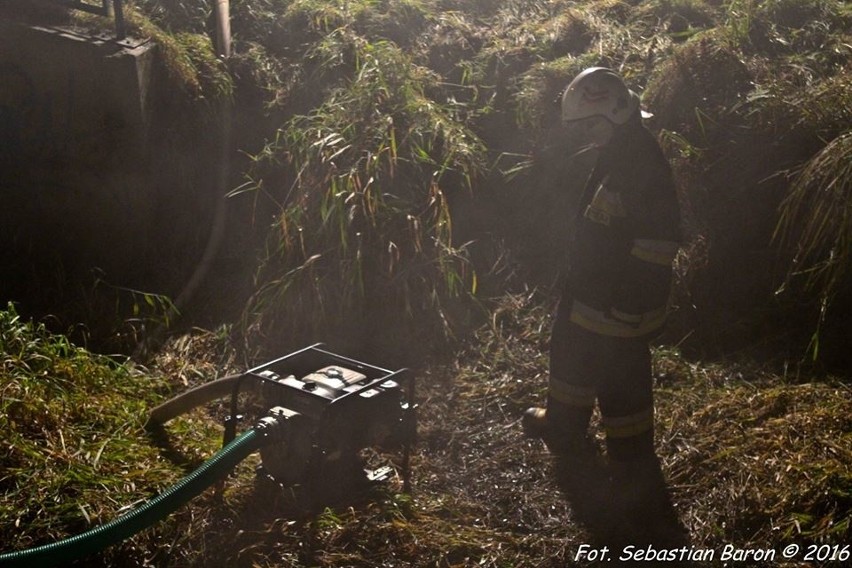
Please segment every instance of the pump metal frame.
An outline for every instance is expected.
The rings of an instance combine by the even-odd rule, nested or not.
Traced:
[[[340,405],[347,400],[388,381],[397,381],[404,387],[402,391],[405,403],[404,426],[416,428],[415,378],[408,369],[390,370],[327,351],[323,343],[317,343],[250,369],[235,379],[231,392],[229,411],[224,423],[223,447],[232,442],[237,434],[237,423],[240,417],[239,410],[239,396],[246,382],[257,392],[263,384],[275,389],[286,389],[288,393],[293,391],[261,375],[262,371],[285,364],[289,372],[301,376],[326,365],[332,364],[344,366],[360,372],[367,376],[367,382],[354,390],[329,402],[325,408],[324,413]],[[403,475],[403,491],[411,494],[410,462],[412,439],[408,438],[404,442],[401,468]]]

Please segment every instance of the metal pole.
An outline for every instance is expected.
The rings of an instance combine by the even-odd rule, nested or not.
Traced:
[[[112,2],[115,20],[116,40],[121,41],[126,38],[126,27],[123,12],[123,0],[112,0]]]
[[[214,8],[216,29],[215,46],[218,56],[224,59],[228,59],[231,54],[231,36],[229,10],[229,0],[215,0],[215,4]]]

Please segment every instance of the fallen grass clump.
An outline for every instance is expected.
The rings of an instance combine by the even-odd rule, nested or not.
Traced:
[[[681,449],[688,459],[703,459],[722,474],[714,482],[716,494],[723,501],[713,508],[717,518],[703,519],[709,525],[723,524],[744,535],[751,534],[752,542],[790,541],[846,543],[850,535],[852,496],[852,473],[849,468],[852,451],[849,446],[852,424],[842,410],[850,405],[850,390],[844,385],[805,384],[761,389],[739,386],[711,397],[704,411],[696,413],[688,423],[694,428],[694,442]],[[675,459],[672,464],[673,478],[678,479],[679,465]],[[698,501],[701,489],[690,495]],[[728,431],[725,439],[719,435],[722,430]],[[697,463],[689,469],[701,470]]]
[[[669,375],[675,351],[659,350],[657,358],[658,374],[667,377],[666,385],[658,390],[658,444],[676,497],[686,508],[685,520],[695,540],[706,542],[735,542],[757,547],[776,546],[791,542],[844,544],[849,541],[852,516],[852,422],[846,410],[852,401],[850,385],[836,380],[825,382],[791,382],[765,371],[721,366],[694,366],[681,361],[674,377]]]
[[[819,356],[820,329],[825,322],[831,304],[841,291],[841,285],[852,261],[852,220],[848,215],[852,197],[852,131],[843,134],[832,141],[798,172],[790,192],[780,206],[781,214],[775,237],[789,248],[793,259],[787,277],[787,285],[803,279],[805,288],[818,298],[819,319],[809,347],[814,360]]]
[[[243,371],[246,367],[242,363],[231,341],[232,330],[230,326],[222,326],[214,330],[194,329],[184,334],[169,337],[153,357],[151,364],[157,373],[166,377],[173,391],[195,386],[214,378],[218,378]]]
[[[837,27],[848,14],[844,14],[842,3],[834,0],[775,0],[760,2],[753,0],[738,0],[730,4],[727,14],[726,30],[733,41],[747,49],[767,53],[791,53],[797,50],[816,50],[825,47],[824,42],[829,35],[831,28]]]
[[[852,256],[850,249],[852,222],[847,216],[852,198],[852,132],[847,132],[833,140],[821,151],[799,172],[790,194],[781,206],[785,214],[779,227],[780,233],[797,244],[795,264],[799,274],[807,274],[808,280],[818,286],[825,294],[834,295]],[[789,234],[795,226],[799,231],[794,240]]]

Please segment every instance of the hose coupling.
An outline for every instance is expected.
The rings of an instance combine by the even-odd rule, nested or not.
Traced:
[[[273,437],[281,437],[287,430],[293,426],[292,422],[300,420],[302,415],[299,413],[281,406],[277,406],[269,409],[268,414],[259,420],[254,428],[265,438]]]

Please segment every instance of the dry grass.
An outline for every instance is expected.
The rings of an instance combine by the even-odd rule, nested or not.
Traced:
[[[659,447],[677,497],[686,507],[684,519],[697,542],[742,542],[754,547],[786,543],[847,542],[850,534],[850,481],[852,450],[852,423],[843,409],[849,407],[852,390],[843,382],[792,382],[760,370],[713,367],[684,366],[680,361],[680,373],[686,371],[686,376],[666,377],[672,381],[658,391]],[[658,352],[657,365],[662,374],[671,362],[665,352]]]
[[[791,163],[791,155],[757,154],[773,145],[749,144],[765,135],[785,142],[802,128],[843,142],[833,108],[848,95],[843,27],[850,17],[831,2],[715,2],[681,1],[630,3],[607,0],[589,3],[462,0],[392,2],[234,1],[238,59],[237,101],[247,88],[281,124],[280,139],[269,141],[263,189],[281,200],[269,242],[275,260],[264,283],[278,309],[300,310],[303,323],[319,311],[344,316],[363,292],[367,256],[396,300],[390,315],[445,308],[444,292],[474,287],[447,225],[464,226],[465,218],[449,217],[448,194],[486,180],[492,191],[478,205],[498,197],[506,207],[479,237],[503,242],[542,222],[516,219],[531,208],[528,189],[553,180],[533,169],[516,172],[513,186],[497,175],[478,175],[480,166],[508,147],[528,159],[552,133],[547,128],[561,84],[584,65],[605,64],[619,68],[636,89],[648,85],[648,96],[694,185],[710,188],[695,215],[701,238],[718,238],[697,254],[716,263],[732,224],[745,231],[736,200]],[[259,566],[570,566],[580,543],[623,542],[632,538],[607,512],[605,490],[586,496],[586,508],[558,478],[558,466],[540,443],[523,438],[518,420],[524,407],[544,400],[551,301],[533,294],[502,296],[453,362],[420,368],[421,437],[413,462],[415,494],[406,497],[395,481],[347,505],[306,516],[292,513],[281,495],[255,482],[248,461],[218,497],[209,492],[165,522],[96,559],[104,565]],[[153,378],[95,358],[8,316],[6,325],[26,341],[3,340],[3,428],[11,432],[2,453],[0,516],[5,542],[23,547],[83,530],[166,485],[217,447],[219,431],[217,408],[199,410],[172,427],[173,451],[160,450],[139,428],[146,410],[169,392],[245,367],[225,342],[226,332],[173,338],[157,359]],[[655,358],[658,383],[657,445],[678,514],[695,547],[780,548],[790,543],[844,545],[850,542],[852,430],[848,381],[779,376],[765,370],[690,361],[673,349],[658,349]],[[232,84],[214,58],[191,9],[197,2],[153,3],[172,6],[137,24],[162,41],[175,73],[191,94],[228,93]],[[849,173],[819,165],[836,154],[819,153],[799,188],[843,184]],[[559,247],[534,242],[535,259],[552,269]],[[797,25],[817,13],[828,27]],[[737,252],[764,241],[732,239]],[[812,91],[835,94],[819,100],[803,96]],[[791,120],[801,105],[807,109],[803,121]],[[367,240],[374,250],[359,249],[359,237]],[[825,46],[808,60],[801,52]],[[415,194],[393,198],[398,187]],[[804,164],[813,154],[792,156]]]
[[[207,493],[164,523],[109,551],[112,565],[141,566],[146,558],[183,565],[283,566],[572,566],[579,544],[643,544],[605,512],[605,491],[580,500],[558,475],[558,466],[540,443],[523,437],[518,420],[525,406],[542,401],[546,383],[547,348],[550,306],[534,295],[502,297],[491,318],[453,363],[419,369],[420,437],[413,461],[414,495],[401,495],[397,480],[339,506],[307,516],[287,508],[285,496],[253,479],[251,459],[228,484],[222,499]],[[852,393],[846,384],[835,382],[806,383],[760,370],[689,362],[672,349],[658,349],[654,358],[657,381],[657,444],[678,516],[688,530],[691,547],[718,550],[728,542],[742,548],[780,549],[790,543],[841,545],[849,542],[852,495],[852,422],[848,414]],[[66,473],[55,494],[56,506],[41,513],[41,523],[22,520],[13,531],[20,546],[81,530],[82,505],[96,523],[115,515],[118,508],[137,499],[126,485],[103,493],[98,476]],[[14,526],[21,513],[21,499],[42,500],[50,485],[43,471],[56,468],[57,453],[34,450],[10,473],[28,471],[34,481],[3,495],[4,526]],[[176,340],[160,359],[163,368],[176,372],[221,365],[209,352],[226,353],[216,337],[203,334]],[[215,448],[218,429],[212,415],[199,410],[170,433],[177,453],[197,460]],[[161,451],[132,430],[115,430],[100,461],[106,465],[116,460],[111,449],[129,443],[124,464],[142,464],[140,458]],[[139,468],[134,491],[145,494],[167,480],[162,466]],[[48,443],[62,430],[69,445],[71,429],[88,419],[61,416],[46,430]],[[120,397],[99,403],[102,413],[124,412]],[[71,468],[91,457],[83,451],[65,456]],[[169,548],[157,544],[157,537],[174,543]]]

